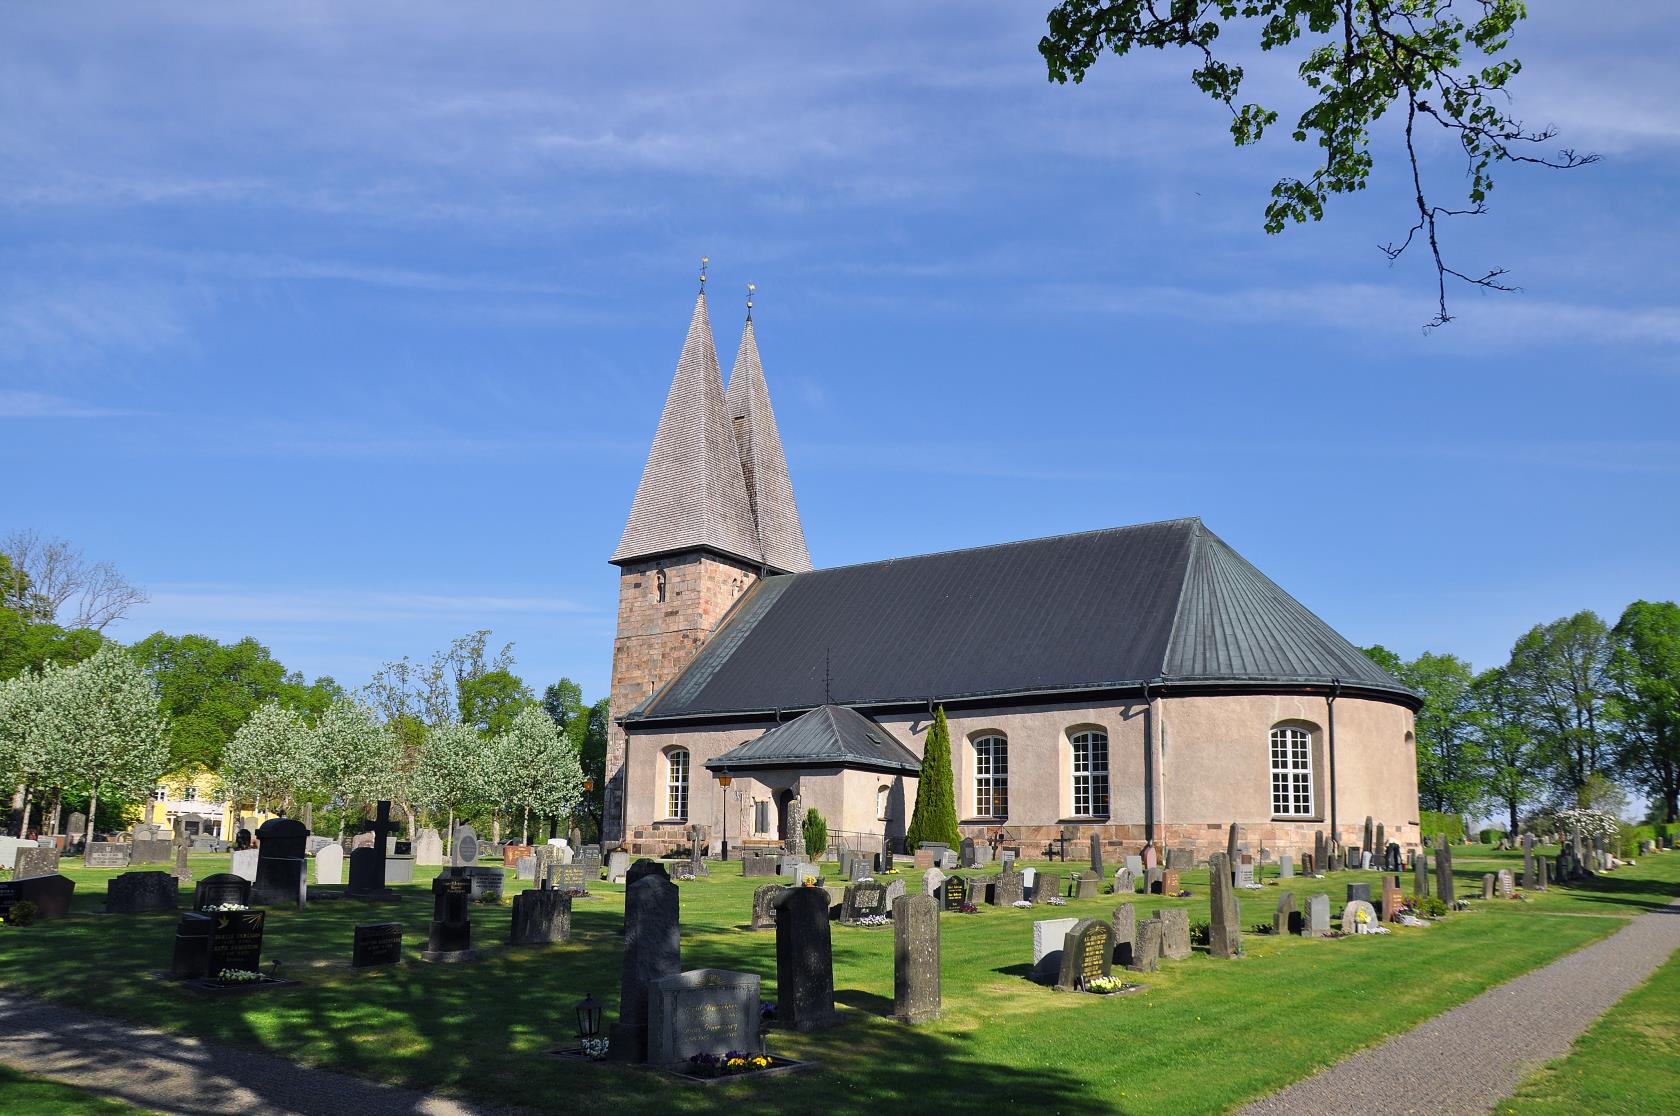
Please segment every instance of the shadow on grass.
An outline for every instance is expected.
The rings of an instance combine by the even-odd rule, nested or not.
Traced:
[[[1674,882],[1648,879],[1631,879],[1620,873],[1602,873],[1592,877],[1563,884],[1553,882],[1550,889],[1563,892],[1582,902],[1615,905],[1649,911],[1677,912],[1672,902],[1680,893]]]

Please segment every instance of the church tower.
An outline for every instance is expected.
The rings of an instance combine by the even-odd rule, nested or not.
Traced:
[[[619,722],[685,668],[735,601],[766,573],[809,571],[811,567],[749,316],[726,396],[702,288],[623,535],[610,560],[620,568],[620,596],[611,685],[603,834],[605,841],[622,841],[628,740]]]

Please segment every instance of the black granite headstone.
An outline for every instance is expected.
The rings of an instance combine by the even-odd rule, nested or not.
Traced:
[[[259,970],[266,912],[260,908],[241,911],[216,912],[208,916],[212,921],[209,937],[206,971],[207,975],[215,977],[225,970],[255,972]]]
[[[472,881],[467,876],[439,876],[433,881],[434,907],[427,949],[421,953],[421,959],[430,962],[452,962],[473,960],[476,955],[472,949],[469,904],[472,893]]]
[[[260,826],[255,835],[259,846],[256,876],[252,891],[252,901],[258,904],[302,907],[306,901],[306,845],[310,832],[301,822],[286,818],[274,818]]]
[[[249,906],[252,883],[233,873],[215,873],[196,884],[194,896],[194,910],[201,912],[206,908],[230,903]]]
[[[360,968],[400,963],[402,958],[402,924],[398,922],[356,924],[353,933],[353,954],[351,964],[353,968]]]

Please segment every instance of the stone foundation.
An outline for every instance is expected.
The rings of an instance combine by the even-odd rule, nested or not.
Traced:
[[[1271,853],[1273,863],[1279,855],[1290,854],[1299,866],[1302,855],[1314,852],[1316,833],[1324,831],[1327,841],[1331,835],[1327,823],[1270,821],[1264,823],[1240,825],[1239,842],[1256,855],[1263,846]],[[1126,855],[1139,855],[1150,836],[1150,827],[1140,824],[1068,825],[1077,834],[1067,847],[1068,863],[1089,862],[1089,837],[1096,832],[1102,837],[1105,868],[1118,868]],[[1226,851],[1230,822],[1167,825],[1162,830],[1166,848],[1191,848],[1199,864],[1213,853]],[[1061,836],[1063,825],[1030,826],[962,824],[959,828],[964,836],[988,842],[1000,828],[1007,831],[1026,859],[1040,859],[1047,845]],[[1400,844],[1403,855],[1419,847],[1419,834],[1416,825],[1389,825],[1384,838]],[[1338,826],[1342,846],[1358,848],[1363,836],[1363,818],[1356,824]]]

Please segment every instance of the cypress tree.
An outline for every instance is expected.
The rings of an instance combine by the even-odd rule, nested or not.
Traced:
[[[921,764],[916,803],[905,841],[907,849],[913,852],[924,842],[943,842],[955,849],[961,841],[954,801],[954,779],[951,755],[950,733],[943,706],[937,709],[935,719],[928,733]]]

